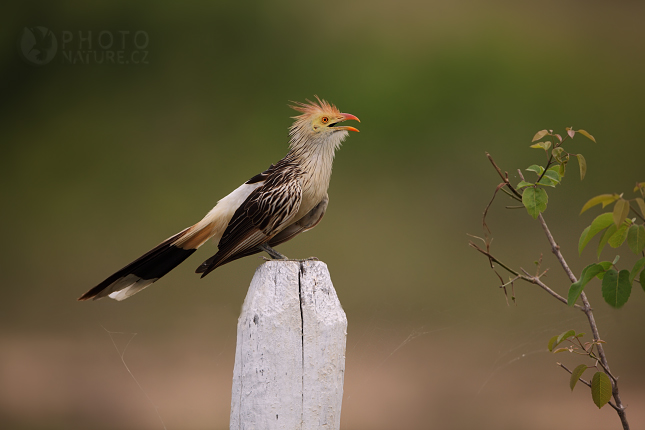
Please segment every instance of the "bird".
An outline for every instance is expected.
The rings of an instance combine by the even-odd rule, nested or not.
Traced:
[[[273,259],[287,259],[273,248],[316,226],[322,219],[329,203],[328,190],[335,153],[351,131],[359,132],[355,127],[341,124],[348,120],[360,121],[355,115],[340,112],[336,106],[315,95],[316,101],[293,102],[289,107],[299,112],[289,130],[289,150],[285,157],[262,172],[254,176],[219,201],[200,221],[165,240],[151,250],[116,272],[78,298],[79,301],[108,297],[120,301],[132,296],[157,281],[187,259],[201,246],[209,240],[217,243],[218,251],[196,268],[196,273],[200,273],[202,278],[217,268],[232,261],[264,251]]]

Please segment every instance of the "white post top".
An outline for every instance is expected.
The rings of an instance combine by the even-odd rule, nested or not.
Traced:
[[[248,291],[238,323],[237,343],[233,382],[230,429],[339,429],[344,375],[347,320],[332,284],[326,263],[316,261],[275,261],[267,261],[257,269]]]

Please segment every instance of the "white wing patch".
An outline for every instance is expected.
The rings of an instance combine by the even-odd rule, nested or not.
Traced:
[[[264,181],[251,184],[244,184],[237,188],[227,196],[218,201],[217,205],[200,221],[192,227],[190,232],[176,242],[175,245],[182,248],[184,244],[189,243],[191,248],[198,248],[211,238],[216,245],[221,238],[227,226],[236,210],[248,197],[253,191],[263,185]],[[192,239],[197,235],[204,236],[197,239],[198,243],[193,246]],[[206,236],[201,234],[205,228],[208,230]]]

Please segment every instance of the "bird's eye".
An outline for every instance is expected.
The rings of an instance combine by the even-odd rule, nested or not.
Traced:
[[[322,117],[321,121],[322,121],[323,124],[325,124],[329,122],[329,118],[327,117]]]

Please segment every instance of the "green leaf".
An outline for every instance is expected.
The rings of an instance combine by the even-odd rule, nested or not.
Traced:
[[[596,142],[596,141],[594,137],[586,131],[582,129],[578,130],[577,131],[577,132],[583,135],[594,142],[595,144]]]
[[[641,198],[640,197],[636,198],[636,200],[637,203],[643,216],[645,217],[645,201]]]
[[[561,333],[558,337],[554,346],[556,346],[562,342],[562,341],[567,339],[568,338],[576,335],[575,331],[573,330],[568,330],[568,331]]]
[[[555,343],[558,337],[558,335],[555,335],[549,340],[548,345],[548,350],[552,352],[553,351],[553,347],[557,345]]]
[[[547,193],[544,189],[540,188],[527,188],[523,193],[522,197],[522,201],[528,212],[535,220],[540,213],[545,211],[547,205],[548,199]]]
[[[618,272],[614,269],[609,269],[605,274],[602,283],[602,293],[603,297],[608,304],[613,307],[618,308],[622,307],[629,300],[632,285],[629,281],[630,272],[626,270],[622,270]]]
[[[527,186],[531,186],[535,184],[528,182],[522,180],[517,184],[516,189],[520,189]]]
[[[616,234],[617,228],[613,223],[607,228],[607,229],[600,240],[597,252],[597,258],[599,258],[602,251],[602,250],[608,241],[610,237],[612,237],[615,232]]]
[[[552,167],[546,171],[543,177],[547,177],[554,181],[558,183],[561,181],[561,177],[558,172],[557,169],[558,166],[553,166],[556,167],[555,171]]]
[[[560,147],[559,147],[552,149],[552,154],[555,159],[559,162],[563,162],[564,161],[563,157],[564,149]],[[567,159],[568,159],[568,157],[564,157]]]
[[[608,269],[612,267],[615,263],[613,263],[608,261],[604,261],[597,264],[601,265],[603,267],[603,271],[596,275],[597,278],[601,280],[603,279],[605,274]]]
[[[641,288],[642,287],[644,291],[645,289],[645,269],[641,271],[639,279],[641,284]]]
[[[543,141],[545,142],[540,142],[532,145],[529,147],[539,149],[539,148],[543,149],[548,152],[548,151],[552,144],[550,141]]]
[[[623,222],[626,218],[628,214],[629,210],[629,204],[625,199],[620,198],[616,203],[613,212],[613,216],[614,222],[617,227],[620,227]]]
[[[586,174],[587,168],[586,161],[582,154],[577,154],[578,164],[579,162],[580,174],[581,180],[583,180]]]
[[[629,280],[631,284],[635,278],[637,274],[645,264],[645,257],[638,260],[633,267],[630,273]]]
[[[616,248],[622,245],[626,238],[629,225],[632,222],[625,222],[621,227],[617,229],[616,233],[609,238],[608,242],[611,247]]]
[[[567,304],[571,307],[574,305],[584,288],[587,283],[596,276],[600,273],[606,270],[601,264],[594,263],[594,264],[589,265],[583,269],[579,278],[577,282],[573,283],[569,288]]]
[[[597,263],[602,266],[605,271],[606,271],[613,266],[614,263],[607,261],[604,261]]]
[[[554,187],[556,186],[558,182],[555,181],[549,177],[545,175],[537,182],[537,184],[547,186]]]
[[[584,364],[580,364],[573,370],[570,379],[570,387],[572,391],[580,378],[587,369],[588,367]]]
[[[565,175],[566,167],[566,163],[563,163],[559,164],[558,172],[561,177],[564,177]]]
[[[587,226],[583,231],[579,239],[578,250],[579,250],[579,254],[580,256],[582,252],[587,243],[586,238],[590,230],[591,226]]]
[[[645,226],[635,224],[628,228],[627,236],[627,240],[629,248],[637,255],[645,248]]]
[[[603,372],[596,372],[592,378],[591,385],[592,397],[594,402],[598,408],[602,408],[604,405],[608,403],[611,398],[612,394],[612,387],[611,382],[608,376]]]
[[[579,255],[584,248],[594,236],[604,229],[610,226],[613,221],[613,217],[612,213],[607,212],[597,216],[592,222],[588,230],[583,231],[584,239],[582,235],[579,242]]]
[[[539,175],[540,175],[544,172],[544,168],[542,166],[536,165],[534,164],[525,169],[526,171],[530,171],[534,172]]]
[[[538,131],[534,136],[532,140],[532,142],[534,142],[540,139],[541,139],[548,134],[549,134],[549,131],[545,129],[545,130]]]
[[[614,202],[621,197],[617,194],[605,194],[599,195],[594,197],[585,203],[580,213],[581,214],[590,208],[594,206],[602,203],[602,208]]]

